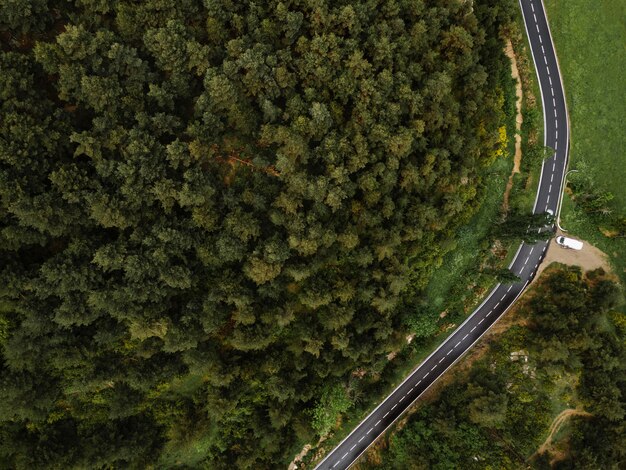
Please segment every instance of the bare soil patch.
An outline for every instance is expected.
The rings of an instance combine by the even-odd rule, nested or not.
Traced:
[[[310,444],[306,444],[302,450],[294,459],[288,466],[288,470],[296,470],[298,469],[298,465],[303,458],[304,458],[311,448],[312,447]]]
[[[542,271],[552,263],[556,262],[567,265],[576,265],[582,267],[584,271],[588,271],[602,268],[607,272],[612,271],[606,254],[583,239],[583,250],[577,250],[565,249],[556,243],[556,236],[563,235],[570,236],[558,231],[555,237],[551,240],[546,257],[544,261],[539,268],[536,278],[538,278]]]
[[[506,187],[503,203],[503,207],[506,213],[508,209],[508,204],[510,192],[513,184],[513,175],[520,172],[520,165],[522,156],[521,147],[521,126],[523,122],[522,107],[522,101],[523,97],[522,86],[516,58],[511,41],[507,38],[507,44],[505,50],[506,55],[511,61],[511,76],[516,80],[516,126],[515,143],[514,166]]]

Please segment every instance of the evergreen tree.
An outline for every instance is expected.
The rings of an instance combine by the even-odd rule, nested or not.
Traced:
[[[440,262],[455,231],[479,206],[484,173],[497,154],[502,113],[497,83],[505,61],[498,29],[510,19],[511,1],[394,0],[254,2],[220,0],[164,2],[43,0],[10,2],[0,13],[0,373],[0,462],[11,468],[167,466],[171,464],[273,468],[297,441],[327,430],[330,419],[311,419],[327,386],[345,387],[356,367],[378,371],[406,336],[401,306]],[[183,451],[195,438],[203,452],[193,457]],[[346,411],[346,402],[329,398],[338,413]],[[427,319],[423,334],[433,331]]]

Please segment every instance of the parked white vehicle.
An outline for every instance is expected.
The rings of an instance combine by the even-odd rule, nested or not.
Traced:
[[[557,244],[558,244],[564,248],[572,249],[576,250],[580,250],[583,248],[583,244],[581,241],[566,237],[562,236],[557,236],[556,239]]]

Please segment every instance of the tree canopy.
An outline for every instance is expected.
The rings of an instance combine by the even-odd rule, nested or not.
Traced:
[[[38,0],[9,2],[0,17],[0,462],[14,468],[141,467],[149,464],[272,469],[286,458],[294,445],[327,428],[328,417],[311,419],[322,398],[329,400],[358,366],[375,372],[406,335],[401,308],[410,286],[423,286],[440,261],[455,230],[479,206],[483,174],[501,151],[502,98],[497,84],[504,62],[499,31],[514,6],[510,0],[341,0],[231,1]]]
[[[579,267],[550,266],[521,300],[513,312],[508,329],[483,342],[482,351],[452,371],[452,383],[440,384],[437,395],[424,403],[408,419],[404,427],[389,435],[387,445],[365,464],[364,468],[396,470],[420,468],[446,469],[453,468],[481,469],[492,468],[528,469],[623,468],[626,463],[625,428],[626,402],[626,316],[616,310],[623,302],[621,290],[614,277],[601,269],[583,274]],[[567,431],[560,427],[561,419],[572,412]]]

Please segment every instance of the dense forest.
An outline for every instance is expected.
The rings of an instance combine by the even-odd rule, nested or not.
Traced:
[[[318,406],[358,370],[373,378],[385,367],[387,354],[403,345],[411,303],[451,245],[455,229],[468,220],[481,203],[484,176],[490,164],[503,153],[501,75],[508,68],[500,35],[516,6],[512,0],[271,0],[256,2],[229,0],[14,0],[0,7],[0,466],[14,468],[143,468],[148,465],[220,468],[273,468],[290,460],[295,448],[327,430]]]
[[[442,390],[441,395],[411,416],[406,427],[389,439],[389,448],[377,458],[383,465],[365,465],[369,468],[397,470],[408,469],[446,469],[457,468],[476,469],[495,468],[518,469],[620,469],[626,466],[626,316],[615,309],[623,300],[619,286],[601,270],[582,274],[579,268],[560,267],[544,275],[529,293],[530,300],[523,299],[515,314],[514,326],[490,343],[488,350],[466,372],[452,373],[457,378]],[[556,415],[569,417],[558,421]]]

